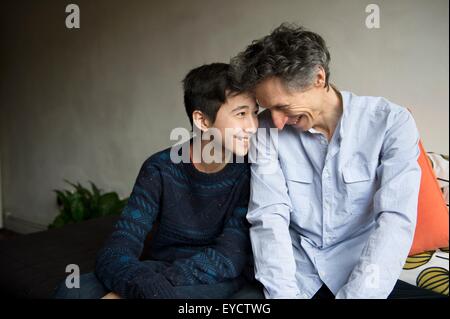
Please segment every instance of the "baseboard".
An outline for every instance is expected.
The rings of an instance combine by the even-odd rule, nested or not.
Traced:
[[[8,216],[4,216],[4,228],[21,234],[25,234],[37,232],[45,230],[47,230],[47,226],[29,221],[10,215]]]

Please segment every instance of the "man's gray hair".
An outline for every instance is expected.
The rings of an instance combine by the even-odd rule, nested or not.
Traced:
[[[319,67],[322,67],[326,74],[325,85],[328,89],[330,73],[329,69],[330,55],[325,42],[321,36],[296,25],[292,24],[283,23],[268,35],[258,40],[253,41],[246,49],[231,60],[232,72],[234,81],[234,85],[242,90],[251,90],[262,81],[271,77],[277,77],[283,81],[287,88],[296,89],[305,89],[312,85],[317,73]]]

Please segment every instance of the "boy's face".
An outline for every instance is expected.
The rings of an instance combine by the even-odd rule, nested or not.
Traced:
[[[255,98],[246,93],[235,95],[229,95],[225,103],[220,108],[216,116],[215,122],[213,123],[212,127],[220,131],[224,148],[239,156],[244,156],[248,153],[250,142],[250,136],[257,132],[258,124],[258,120],[257,116],[258,112],[258,108]]]

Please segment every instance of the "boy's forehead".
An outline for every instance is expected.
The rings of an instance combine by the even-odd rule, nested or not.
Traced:
[[[228,95],[227,99],[223,106],[224,107],[230,110],[232,110],[239,107],[253,107],[257,104],[255,98],[252,94],[245,92],[241,93]]]

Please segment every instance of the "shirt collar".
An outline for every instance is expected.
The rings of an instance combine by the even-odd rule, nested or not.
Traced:
[[[340,122],[339,134],[341,139],[343,139],[345,135],[345,129],[346,125],[345,125],[347,118],[348,118],[351,105],[351,102],[352,96],[351,92],[345,91],[340,91],[341,97],[342,95],[343,112],[341,117]]]
[[[339,139],[343,139],[345,134],[344,129],[345,125],[344,124],[345,121],[348,116],[349,109],[351,101],[351,92],[345,91],[339,91],[342,97],[343,111],[341,118],[338,123],[339,133]],[[321,133],[313,128],[311,128],[307,131],[313,134],[319,134]]]

